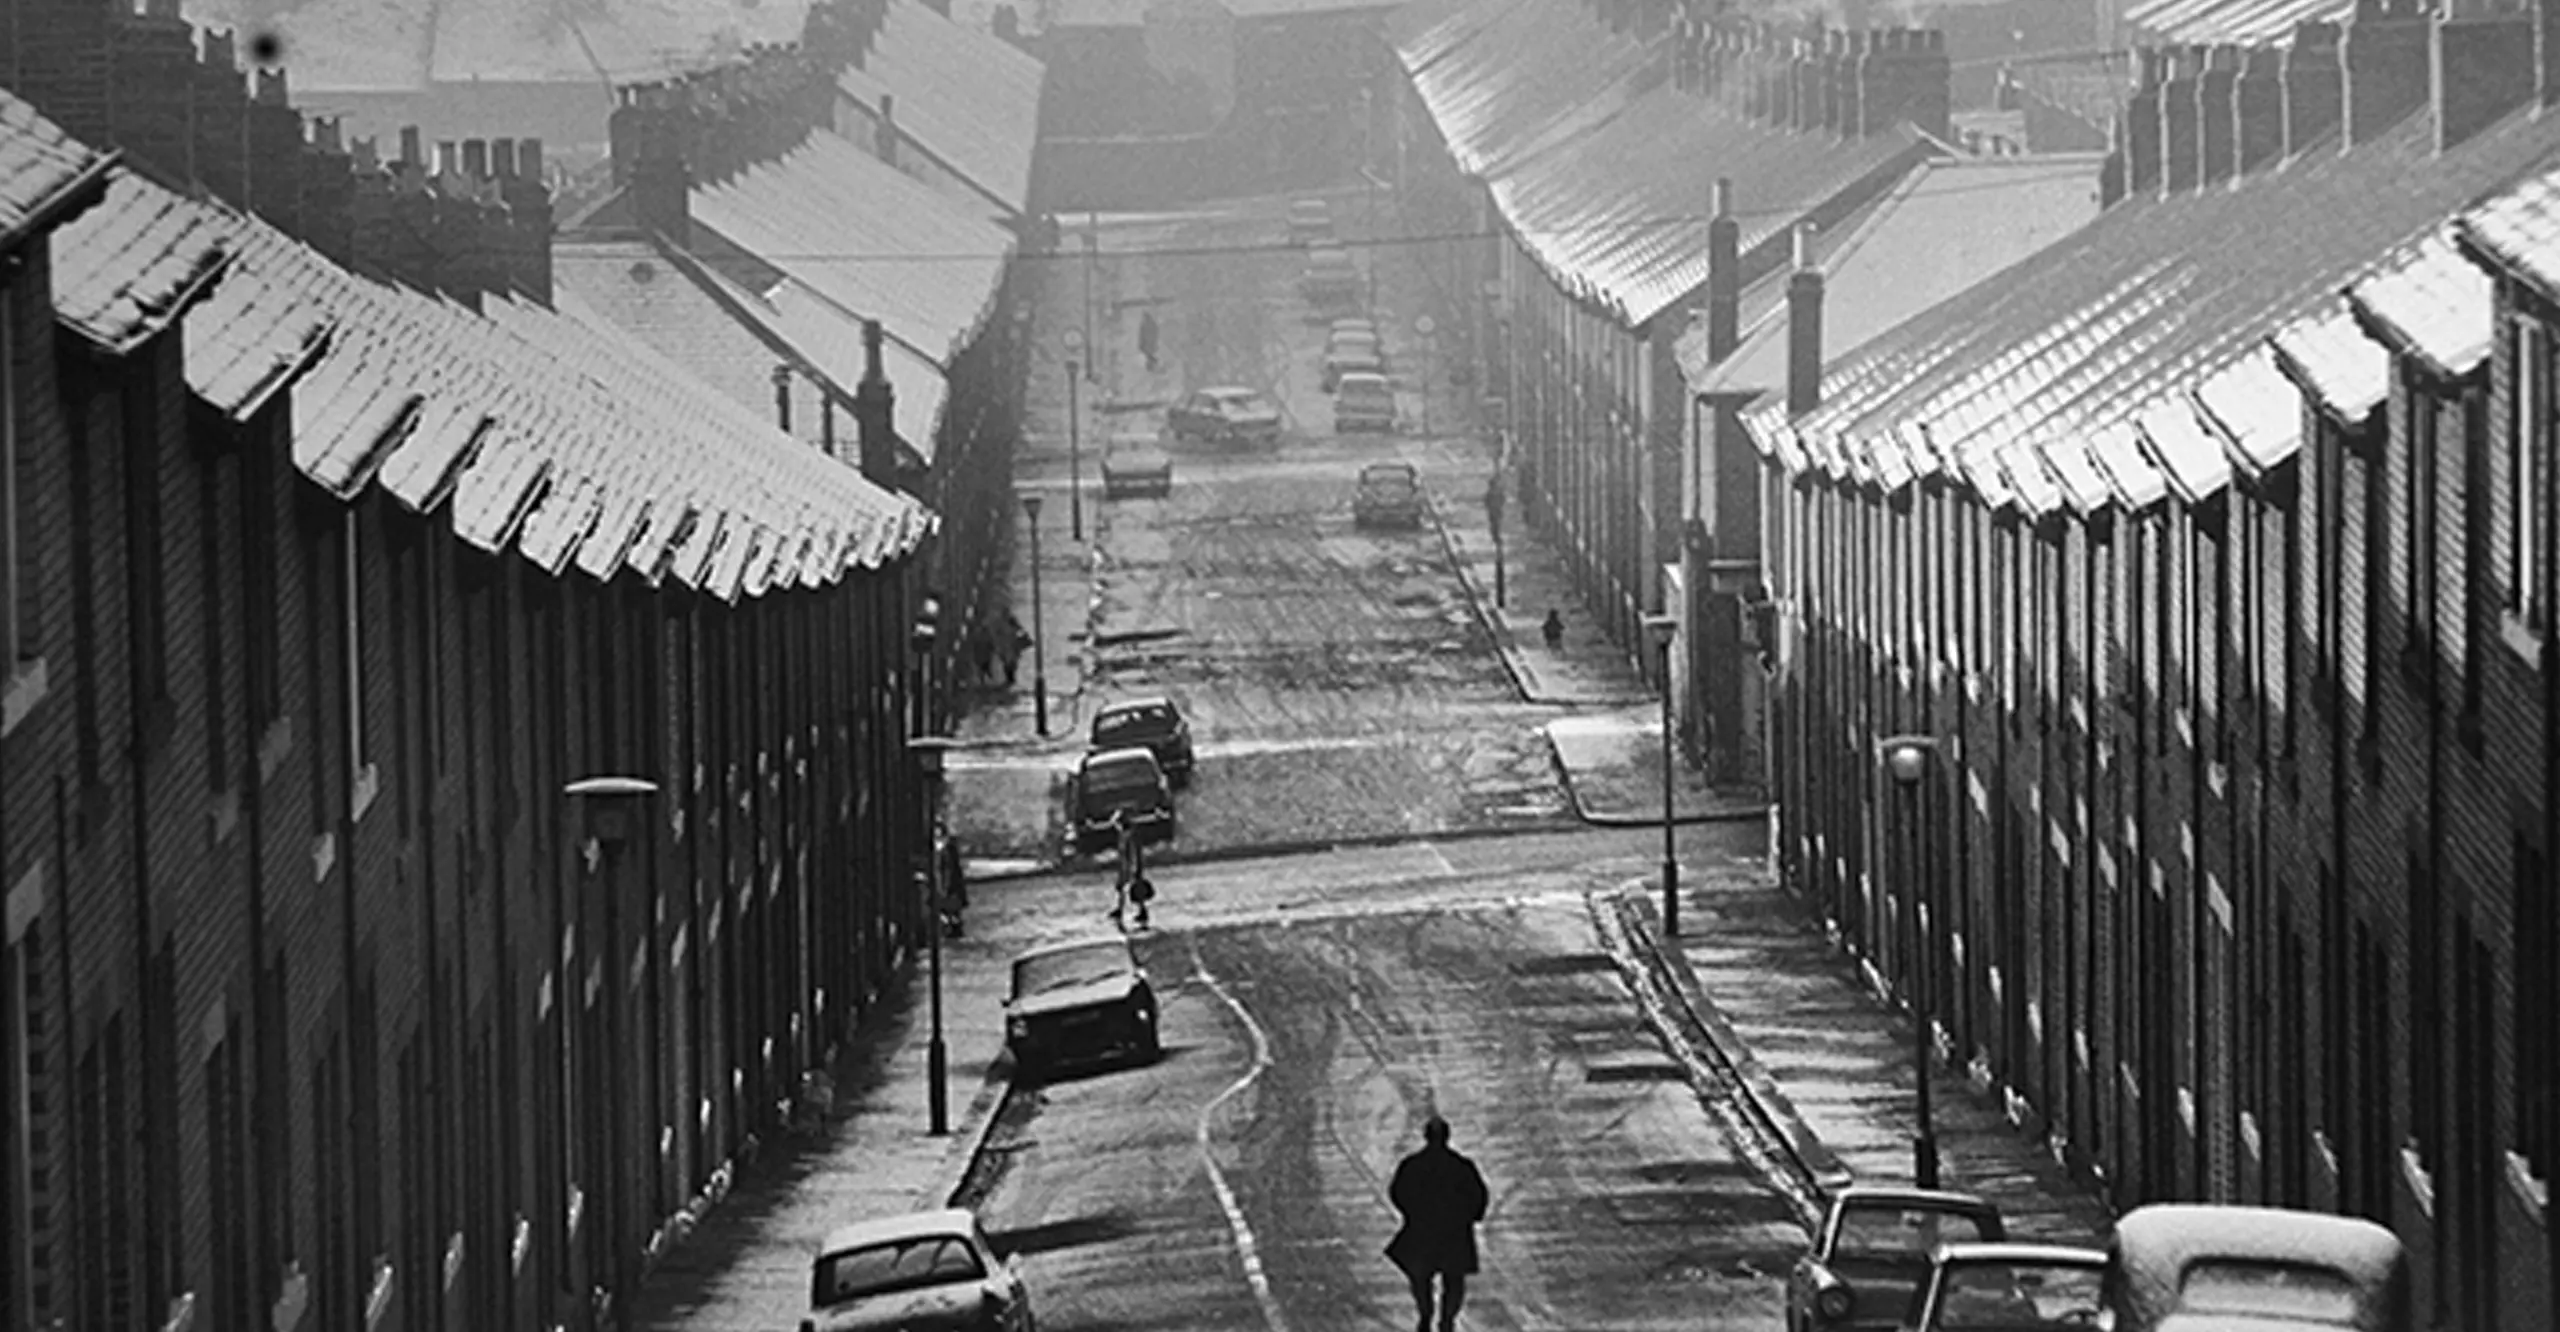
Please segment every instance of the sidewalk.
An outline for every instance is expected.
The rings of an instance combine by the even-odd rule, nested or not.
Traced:
[[[1001,1003],[1009,978],[1009,950],[1002,942],[943,941],[943,997],[948,1070],[948,1135],[929,1135],[927,1048],[929,1025],[928,974],[922,965],[851,1038],[835,1063],[834,1103],[820,1124],[766,1141],[731,1190],[659,1264],[630,1301],[630,1327],[639,1332],[728,1332],[795,1327],[807,1306],[810,1257],[826,1231],[853,1220],[943,1206],[959,1191],[1009,1082],[996,1065],[1003,1041]]]
[[[1832,946],[1820,923],[1762,869],[1740,863],[1713,867],[1683,866],[1683,933],[1673,948],[1661,946],[1657,885],[1628,885],[1617,903],[1641,953],[1659,956],[1674,986],[1730,1071],[1749,1110],[1783,1139],[1799,1170],[1826,1190],[1848,1183],[1908,1185],[1913,1179],[1916,1118],[1911,1024],[1867,987],[1857,961]],[[1933,1121],[1944,1187],[1980,1195],[1999,1206],[2015,1236],[2094,1244],[2104,1241],[2111,1214],[2093,1187],[2072,1178],[2039,1141],[2011,1122],[1995,1092],[1980,1091],[1943,1061],[1933,1060]]]

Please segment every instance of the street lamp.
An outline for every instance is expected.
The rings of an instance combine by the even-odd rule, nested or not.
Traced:
[[[923,928],[928,940],[930,987],[930,1031],[927,1050],[929,1133],[936,1136],[948,1134],[947,1052],[944,1038],[940,902],[947,887],[941,881],[941,793],[945,754],[953,742],[949,736],[913,736],[907,741],[924,784],[927,806],[926,867],[922,876],[928,899]]]
[[[1424,354],[1418,371],[1421,434],[1427,436],[1431,433],[1429,383],[1435,348],[1433,341],[1437,325],[1432,316],[1426,313],[1417,316],[1414,322],[1415,331],[1424,340]]]
[[[1929,1012],[1924,987],[1928,969],[1922,959],[1924,941],[1918,904],[1926,871],[1918,854],[1920,840],[1915,807],[1922,793],[1921,786],[1937,760],[1938,742],[1931,736],[1904,734],[1884,738],[1879,742],[1884,764],[1899,793],[1896,802],[1900,837],[1906,848],[1906,924],[1910,980],[1910,1001],[1914,1031],[1913,1062],[1916,1095],[1915,1180],[1919,1187],[1935,1188],[1939,1181],[1938,1149],[1934,1132],[1929,1050]]]
[[[1662,685],[1662,830],[1663,928],[1666,938],[1679,935],[1678,896],[1678,867],[1675,854],[1673,709],[1670,653],[1679,628],[1678,618],[1668,613],[1644,616],[1644,627],[1656,645],[1661,665]]]
[[[1036,735],[1045,739],[1049,733],[1047,704],[1048,696],[1045,681],[1045,656],[1042,628],[1042,599],[1040,587],[1039,516],[1043,499],[1035,494],[1022,497],[1030,535],[1031,552],[1030,556],[1032,592],[1032,647],[1034,678]]]
[[[1066,366],[1069,401],[1069,419],[1071,466],[1071,537],[1079,542],[1083,540],[1081,520],[1080,445],[1080,402],[1078,384],[1080,369],[1078,358],[1086,348],[1086,340],[1071,329],[1063,338],[1069,354]]]
[[[624,1047],[620,1019],[628,979],[621,974],[624,962],[616,878],[623,848],[640,832],[646,800],[660,790],[651,780],[629,776],[596,776],[567,783],[562,792],[582,813],[585,841],[581,848],[588,871],[605,876],[603,965],[612,973],[605,984],[603,1047],[618,1061]],[[601,1227],[618,1238],[623,1202],[615,1183],[624,1156],[624,1114],[617,1108],[605,1114],[606,1157],[617,1165],[595,1184],[603,1191]],[[615,1290],[628,1292],[635,1283],[628,1251],[617,1243],[612,1278]],[[621,1305],[615,1305],[614,1326],[622,1325]],[[590,1096],[605,1097],[605,1088],[588,1088]],[[646,1080],[653,1096],[657,1085],[653,1075]],[[654,1038],[646,1045],[655,1050]]]

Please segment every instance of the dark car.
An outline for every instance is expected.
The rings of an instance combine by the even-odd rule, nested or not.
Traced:
[[[1167,410],[1167,426],[1177,440],[1223,443],[1266,443],[1278,440],[1282,430],[1282,412],[1270,398],[1255,389],[1233,386],[1217,386],[1194,390]]]
[[[1012,966],[1011,991],[1004,1002],[1008,1045],[1020,1073],[1034,1078],[1065,1063],[1126,1054],[1149,1060],[1161,1053],[1156,995],[1126,936],[1112,935],[1043,946],[1018,955]]]
[[[1142,845],[1171,840],[1175,831],[1175,810],[1169,781],[1151,751],[1143,746],[1089,752],[1080,758],[1070,784],[1070,825],[1074,849],[1085,854],[1115,847],[1124,829]]]
[[[1189,776],[1195,762],[1190,726],[1173,700],[1158,694],[1108,703],[1093,715],[1088,748],[1097,751],[1141,746],[1153,753],[1166,776],[1177,783]]]
[[[1388,526],[1421,527],[1425,521],[1427,506],[1414,466],[1401,462],[1380,462],[1365,465],[1358,474],[1353,504],[1354,522],[1357,527]]]
[[[1917,1313],[1916,1302],[1942,1244],[2005,1240],[2003,1221],[1995,1205],[1972,1195],[1934,1190],[1853,1186],[1835,1192],[1823,1223],[1789,1275],[1786,1310],[1787,1332],[1897,1332]]]

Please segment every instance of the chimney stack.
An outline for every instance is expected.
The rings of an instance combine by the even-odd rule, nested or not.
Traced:
[[[2297,25],[2283,65],[2284,99],[2283,155],[2288,159],[2302,152],[2339,126],[2343,108],[2344,84],[2339,48],[2341,34],[2337,23],[2307,22]]]
[[[507,277],[516,293],[547,308],[553,305],[552,246],[554,223],[551,195],[543,173],[543,143],[538,137],[514,141],[498,140],[494,146],[492,165],[506,209],[507,252],[512,258]]]
[[[246,160],[243,186],[247,208],[288,234],[300,233],[304,132],[301,116],[290,105],[288,83],[283,70],[255,70],[251,100],[246,110]]]
[[[2474,5],[2469,12],[2448,12],[2433,19],[2431,79],[2438,152],[2453,147],[2536,97],[2538,73],[2534,56],[2537,15],[2526,12],[2484,12]]]
[[[680,91],[661,84],[624,89],[624,105],[614,113],[614,121],[628,123],[613,136],[617,147],[627,143],[633,156],[627,173],[627,185],[634,221],[642,229],[660,234],[680,249],[691,247],[689,196],[692,181],[688,156],[687,111],[676,104]],[[626,178],[621,162],[616,162],[616,177]]]
[[[1822,349],[1821,322],[1825,278],[1813,261],[1814,223],[1802,222],[1794,233],[1793,269],[1787,285],[1788,351],[1787,399],[1789,416],[1798,416],[1815,408],[1821,402]]]
[[[880,96],[875,138],[876,151],[881,161],[894,167],[898,164],[899,140],[900,135],[894,112],[894,96],[885,92]]]
[[[2533,0],[2534,44],[2538,105],[2545,108],[2560,104],[2560,0]]]
[[[2201,47],[2173,47],[2164,52],[2164,76],[2157,88],[2161,158],[2159,181],[2162,194],[2166,197],[2193,191],[2200,182],[2199,76],[2202,59]]]
[[[2282,157],[2284,137],[2284,87],[2282,75],[2283,51],[2273,46],[2256,46],[2243,52],[2241,69],[2233,82],[2231,111],[2234,127],[2235,175],[2243,176]]]
[[[1708,231],[1709,264],[1708,285],[1708,356],[1710,363],[1722,363],[1738,346],[1739,266],[1739,224],[1733,209],[1733,186],[1730,178],[1718,178],[1714,184],[1714,212]]]
[[[2230,181],[2238,173],[2235,92],[2241,61],[2240,49],[2220,44],[2201,51],[2202,65],[2197,74],[2198,175],[2201,187]]]
[[[2161,143],[2162,113],[2168,54],[2158,47],[2145,47],[2135,50],[2136,83],[2118,123],[2119,150],[2124,160],[2124,183],[2127,196],[2146,196],[2159,190],[2164,157]]]
[[[2359,0],[2340,45],[2347,149],[2357,147],[2381,135],[2427,102],[2430,82],[2431,24],[2419,0]]]
[[[352,159],[342,146],[338,119],[318,116],[309,123],[310,137],[307,147],[299,154],[300,185],[298,204],[300,228],[295,234],[319,254],[344,268],[354,267],[354,205],[355,185]]]
[[[897,485],[897,457],[893,409],[893,390],[886,377],[883,361],[883,329],[878,319],[864,320],[865,372],[853,395],[861,473],[876,484],[893,490]]]
[[[248,151],[247,120],[247,80],[239,66],[231,32],[206,29],[201,35],[201,54],[194,71],[192,129],[197,177],[215,197],[236,207],[244,206]]]
[[[109,99],[113,122],[111,135],[96,142],[113,144],[182,181],[196,177],[191,97],[198,66],[194,32],[165,0],[149,0],[142,15],[134,15],[126,5],[111,38],[111,62],[106,76],[114,83]]]
[[[1864,64],[1870,43],[1869,33],[1863,30],[1846,31],[1839,55],[1836,82],[1837,117],[1836,130],[1843,141],[1864,135],[1865,96],[1863,88]]]
[[[1861,133],[1878,134],[1906,120],[1925,133],[1945,140],[1950,134],[1952,68],[1945,50],[1943,33],[1933,29],[1887,28],[1870,33],[1866,57],[1859,64],[1862,85],[1859,92]]]

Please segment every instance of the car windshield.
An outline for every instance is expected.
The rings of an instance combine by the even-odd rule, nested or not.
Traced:
[[[2337,1270],[2316,1265],[2225,1260],[2199,1260],[2186,1268],[2179,1296],[2178,1312],[2280,1317],[2353,1326],[2360,1303],[2356,1282]]]
[[[814,1266],[812,1305],[822,1308],[925,1286],[981,1279],[986,1274],[978,1253],[964,1238],[954,1235],[930,1235],[897,1240],[827,1254]]]
[[[1216,407],[1232,414],[1249,414],[1263,409],[1265,405],[1255,394],[1248,392],[1236,392],[1219,396],[1213,400]]]
[[[1968,1262],[1944,1267],[1933,1328],[1957,1332],[2094,1326],[2101,1306],[2102,1269],[2087,1265],[2026,1262]]]
[[[1135,969],[1126,945],[1116,941],[1106,940],[1018,958],[1013,967],[1013,994],[1022,996],[1089,983],[1131,973]]]
[[[1155,766],[1142,755],[1131,755],[1126,757],[1092,761],[1084,770],[1084,786],[1091,791],[1115,791],[1146,788],[1155,784],[1157,776]]]
[[[1895,1258],[1926,1258],[1939,1244],[1988,1239],[1975,1215],[1938,1209],[1879,1205],[1847,1207],[1841,1214],[1833,1251],[1834,1257]]]
[[[1174,727],[1176,716],[1170,705],[1149,705],[1105,712],[1097,716],[1093,725],[1092,738],[1098,744],[1123,738],[1170,732]]]

